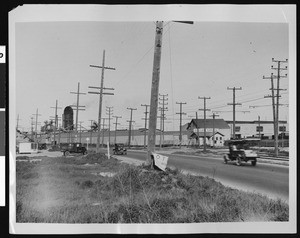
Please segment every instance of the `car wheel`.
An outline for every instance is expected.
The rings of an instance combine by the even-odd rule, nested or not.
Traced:
[[[255,160],[253,161],[251,161],[252,166],[256,166],[257,161]]]
[[[228,160],[227,155],[224,155],[224,163],[227,164],[228,162]]]
[[[69,156],[70,154],[70,152],[69,151],[65,151],[64,154],[65,156]]]
[[[236,164],[237,166],[241,166],[242,163],[241,158],[239,155],[236,160]]]

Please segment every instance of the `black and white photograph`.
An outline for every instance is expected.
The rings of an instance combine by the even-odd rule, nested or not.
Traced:
[[[295,80],[295,23],[293,7],[286,5],[269,6],[201,5],[192,6],[178,5],[152,6],[56,5],[23,5],[9,13],[9,28],[10,184],[10,231],[15,234],[122,233],[268,233],[291,232],[296,229],[296,201]]]

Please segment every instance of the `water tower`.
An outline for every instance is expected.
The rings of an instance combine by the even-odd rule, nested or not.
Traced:
[[[73,110],[71,106],[67,106],[66,108],[65,106],[64,112],[62,116],[63,122],[63,128],[66,130],[72,130],[74,129],[73,114]]]

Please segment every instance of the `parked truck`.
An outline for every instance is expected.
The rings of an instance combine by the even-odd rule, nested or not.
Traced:
[[[62,144],[61,147],[61,152],[63,152],[63,155],[66,156],[67,156],[73,153],[82,154],[87,154],[87,150],[86,147],[83,146],[82,143],[70,143],[68,144]]]

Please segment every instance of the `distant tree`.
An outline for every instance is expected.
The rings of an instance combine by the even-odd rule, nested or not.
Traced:
[[[41,132],[44,132],[46,134],[50,133],[54,131],[54,125],[53,120],[47,121],[48,120],[44,121],[44,124],[41,128]]]
[[[96,122],[92,122],[94,123],[91,125],[91,131],[97,131],[98,129],[98,124]]]

